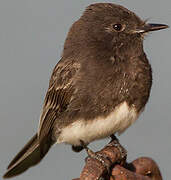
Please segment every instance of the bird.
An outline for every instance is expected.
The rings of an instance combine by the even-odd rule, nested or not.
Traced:
[[[54,144],[65,143],[71,145],[74,151],[80,151],[90,143],[95,140],[102,139],[117,134],[121,134],[138,119],[139,115],[142,113],[149,98],[152,84],[152,69],[143,48],[143,42],[144,38],[149,32],[167,28],[170,26],[163,24],[154,24],[148,23],[140,18],[135,13],[120,5],[109,3],[95,3],[89,5],[78,20],[71,26],[64,44],[63,52],[60,60],[54,68],[49,82],[49,86],[45,97],[40,118],[37,132],[15,157],[8,166],[6,172],[3,177],[8,178],[21,174],[30,167],[39,163],[49,150]]]

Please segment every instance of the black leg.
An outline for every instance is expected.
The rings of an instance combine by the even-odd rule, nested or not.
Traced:
[[[89,148],[87,146],[84,142],[85,141],[80,140],[81,145],[86,151],[88,155],[89,156],[93,158],[95,158],[93,157],[97,155]]]
[[[118,138],[113,134],[111,136],[110,134],[111,140],[112,141],[114,141],[115,140],[119,142]]]
[[[127,155],[127,151],[126,150],[119,142],[118,138],[113,134],[109,137],[111,137],[111,142],[106,146],[113,146],[117,147],[121,154],[121,158],[124,160],[122,161],[126,160]]]
[[[72,149],[74,152],[79,152],[83,150],[85,148],[82,146],[74,146],[73,144]]]
[[[96,159],[102,163],[105,168],[106,166],[106,168],[108,172],[109,175],[110,171],[110,167],[109,164],[107,164],[104,160],[105,158],[108,162],[110,160],[106,157],[104,157],[99,154],[97,154],[94,152],[89,148],[87,146],[84,142],[85,141],[80,140],[81,145],[86,151],[89,157]]]

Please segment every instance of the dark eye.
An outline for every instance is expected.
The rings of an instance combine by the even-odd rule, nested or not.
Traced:
[[[118,23],[113,25],[113,29],[116,31],[121,31],[123,28],[121,24]]]

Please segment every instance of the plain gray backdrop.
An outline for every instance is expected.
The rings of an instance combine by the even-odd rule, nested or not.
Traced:
[[[60,58],[62,51],[65,38],[71,24],[79,18],[86,6],[94,2],[111,2],[123,5],[129,9],[135,12],[143,19],[149,18],[149,22],[171,24],[171,4],[170,0],[151,0],[153,1],[145,0],[141,1],[133,0],[98,1],[88,0],[31,0],[27,1],[19,0],[1,0],[0,3],[0,175],[4,175],[5,169],[9,162],[37,130],[40,111],[48,85],[48,82],[53,68]],[[170,29],[152,33],[145,38],[144,47],[153,69],[153,85],[150,99],[145,110],[136,123],[132,126],[123,134],[118,138],[128,151],[128,160],[130,161],[142,156],[148,156],[153,158],[158,164],[165,179],[170,179],[171,165],[171,120],[170,116],[171,110],[171,60],[170,56],[171,52],[171,38]],[[13,179],[28,180],[34,179],[39,180],[55,179],[60,180],[70,180],[79,176],[81,170],[84,164],[85,152],[77,153],[72,152],[70,146],[61,144],[54,146],[40,164],[30,169],[23,174]],[[101,148],[110,140],[94,141],[90,146],[95,150]]]

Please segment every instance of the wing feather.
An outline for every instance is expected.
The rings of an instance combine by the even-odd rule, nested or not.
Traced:
[[[53,126],[55,120],[60,114],[61,113],[67,109],[67,105],[68,105],[70,101],[74,91],[74,86],[73,86],[76,80],[77,73],[80,69],[80,65],[74,61],[72,60],[67,59],[63,60],[63,58],[55,67],[52,74],[49,85],[49,88],[46,95],[42,111],[40,118],[38,133],[39,141],[40,143],[43,142],[44,138],[47,138],[49,135]]]

